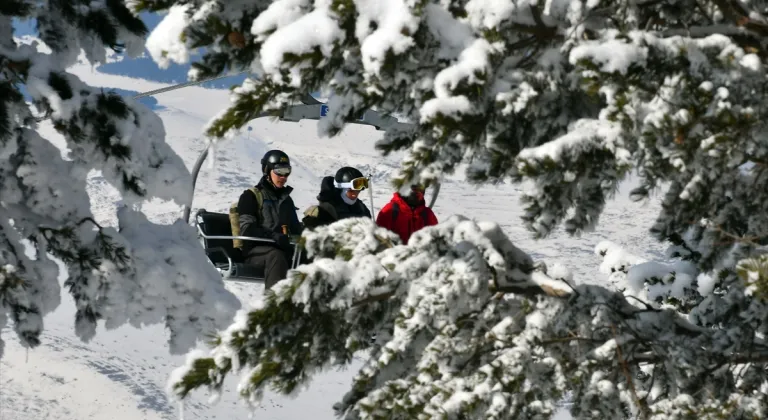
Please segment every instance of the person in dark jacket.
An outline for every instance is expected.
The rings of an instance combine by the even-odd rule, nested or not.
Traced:
[[[359,197],[360,192],[368,188],[368,180],[358,169],[351,167],[341,167],[333,177],[329,176],[322,178],[320,192],[317,197],[319,205],[311,207],[305,211],[304,226],[311,228],[329,224],[342,219],[353,217],[363,217],[372,218],[370,211]]]
[[[244,241],[242,250],[247,264],[265,267],[265,289],[269,289],[279,281],[286,278],[294,250],[290,242],[290,235],[300,235],[303,227],[298,219],[294,203],[290,195],[293,189],[286,184],[291,171],[290,159],[287,154],[279,150],[269,150],[261,160],[263,177],[255,187],[262,193],[263,202],[260,207],[256,196],[252,191],[246,190],[241,194],[238,203],[240,235],[274,240],[274,243],[261,243],[253,241]]]
[[[413,185],[408,195],[404,196],[397,192],[393,196],[390,202],[384,206],[378,214],[376,221],[377,225],[398,234],[402,240],[403,244],[407,244],[412,234],[417,231],[427,226],[437,225],[438,221],[433,211],[426,204],[424,197],[424,190],[421,186]]]

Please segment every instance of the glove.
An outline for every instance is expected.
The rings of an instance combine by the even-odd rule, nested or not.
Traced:
[[[282,250],[289,251],[291,250],[290,238],[288,236],[281,233],[277,233],[273,234],[273,239],[276,243],[278,247],[282,249]]]
[[[308,229],[313,229],[318,226],[320,226],[320,224],[317,218],[318,217],[311,216],[307,216],[303,218],[302,222],[304,226]]]

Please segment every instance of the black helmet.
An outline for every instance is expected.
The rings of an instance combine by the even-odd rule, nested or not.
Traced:
[[[351,182],[353,179],[365,177],[364,176],[361,171],[355,168],[351,167],[341,167],[336,173],[334,179],[338,183],[346,183]]]
[[[368,188],[368,180],[358,169],[351,167],[341,167],[336,173],[334,179],[334,186],[337,188],[346,188],[358,191]]]
[[[282,168],[280,167],[291,168],[290,160],[287,154],[280,150],[271,150],[266,153],[261,160],[262,172],[265,176],[272,170],[276,168]]]

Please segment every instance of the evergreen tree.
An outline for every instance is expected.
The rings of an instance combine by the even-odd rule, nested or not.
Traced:
[[[215,270],[207,265],[193,229],[181,220],[171,225],[153,223],[139,210],[142,203],[155,197],[189,205],[192,179],[181,158],[165,143],[163,123],[153,112],[131,99],[88,86],[67,71],[84,51],[85,58],[94,64],[106,62],[106,48],[133,56],[143,53],[146,26],[122,1],[56,0],[41,2],[30,0],[3,0],[0,4],[0,324],[5,325],[9,317],[23,346],[38,346],[45,316],[59,305],[61,292],[58,269],[50,254],[64,262],[68,274],[64,284],[76,303],[75,331],[84,341],[92,338],[101,319],[109,329],[128,323],[136,326],[164,322],[170,331],[171,352],[187,352],[203,336],[228,324],[240,303],[224,289]],[[86,175],[92,170],[101,171],[105,179],[122,193],[123,205],[118,211],[119,226],[101,226],[92,215],[86,185]],[[39,37],[51,52],[14,39],[13,20],[35,20]],[[43,124],[51,124],[60,135],[57,139],[46,139],[39,133]],[[53,142],[66,142],[66,152],[59,149]]]
[[[188,60],[190,48],[207,48],[191,75],[193,79],[233,70],[253,69],[261,77],[233,90],[234,104],[208,125],[209,136],[224,139],[262,111],[281,108],[310,91],[333,90],[329,116],[320,123],[321,132],[332,135],[367,107],[399,114],[418,125],[388,132],[378,146],[383,153],[407,151],[397,185],[433,181],[468,162],[468,178],[479,183],[511,179],[532,185],[523,196],[524,222],[535,236],[544,237],[561,224],[571,235],[594,229],[606,202],[629,173],[636,171],[643,183],[630,194],[639,202],[654,192],[663,193],[662,208],[649,234],[670,246],[670,262],[641,262],[606,242],[595,247],[615,276],[628,283],[625,292],[570,283],[568,272],[536,264],[495,226],[456,218],[417,233],[407,247],[368,221],[346,220],[305,235],[305,247],[316,262],[298,269],[271,291],[263,305],[243,313],[219,338],[211,354],[194,353],[170,385],[181,398],[198,386],[220,389],[226,375],[242,369],[241,394],[256,403],[267,386],[290,393],[323,367],[347,364],[353,353],[367,350],[369,359],[336,409],[347,418],[539,418],[551,416],[558,401],[572,391],[572,415],[581,418],[762,418],[768,415],[767,347],[768,243],[768,150],[764,35],[768,34],[765,3],[730,0],[570,1],[534,3],[520,1],[288,0],[242,2],[142,0],[132,2],[138,10],[169,10],[169,24],[150,37],[150,50],[159,63]]]

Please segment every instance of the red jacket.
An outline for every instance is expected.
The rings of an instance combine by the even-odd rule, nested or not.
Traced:
[[[391,201],[383,207],[377,216],[376,221],[377,225],[387,229],[399,235],[404,244],[407,244],[410,237],[413,233],[427,226],[437,225],[438,221],[433,211],[428,207],[423,199],[419,203],[413,210],[399,193],[395,193]]]

